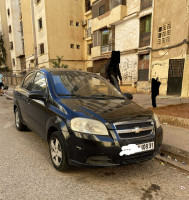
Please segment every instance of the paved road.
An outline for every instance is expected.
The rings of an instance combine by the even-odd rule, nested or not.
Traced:
[[[59,199],[68,200],[76,199],[89,200],[94,199],[99,200],[103,199],[108,200],[124,200],[170,200],[178,200],[189,199],[189,179],[181,172],[167,165],[163,166],[160,162],[155,159],[138,165],[132,165],[120,167],[91,169],[87,168],[74,168],[70,171],[66,173],[61,173],[55,170],[51,163],[48,150],[48,146],[45,142],[32,132],[18,132],[14,126],[14,117],[12,109],[12,101],[8,100],[4,97],[0,97],[0,122],[1,122],[0,137],[0,200],[8,199],[9,200],[31,200],[37,199],[42,200],[48,199],[53,200]],[[182,186],[186,187],[186,190],[180,190],[181,185]]]

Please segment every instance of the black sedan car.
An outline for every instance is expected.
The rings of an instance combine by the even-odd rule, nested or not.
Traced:
[[[14,92],[14,102],[15,124],[17,129],[21,131],[27,127],[39,135],[48,142],[52,163],[57,170],[65,170],[71,165],[96,166],[110,166],[123,165],[131,163],[136,163],[149,160],[157,154],[162,142],[163,132],[158,119],[155,114],[130,100],[106,80],[102,77],[96,74],[81,71],[57,69],[40,69],[30,73],[25,77],[20,86],[17,86]]]

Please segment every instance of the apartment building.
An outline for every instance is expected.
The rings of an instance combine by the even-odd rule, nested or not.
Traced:
[[[16,74],[20,72],[25,69],[25,63],[24,46],[24,42],[22,36],[23,36],[21,18],[20,5],[19,1],[15,0],[6,0],[6,10],[7,20],[8,30],[9,44],[9,48],[11,56],[12,68],[14,74]]]
[[[93,43],[92,56],[94,61],[94,65],[93,72],[99,72],[103,74],[105,70],[105,63],[110,59],[112,50],[116,50],[121,52],[120,64],[120,68],[123,78],[123,83],[135,83],[137,80],[137,87],[138,91],[143,91],[143,88],[150,90],[149,75],[150,75],[149,71],[151,40],[151,28],[153,8],[153,4],[152,0],[99,0],[97,1],[93,1],[93,7],[92,5],[93,15],[92,27],[93,33]]]
[[[189,0],[179,0],[181,1],[173,0],[156,0],[154,6],[154,20],[153,31],[152,54],[152,77],[154,78],[158,77],[161,83],[160,94],[169,95],[176,95],[184,97],[189,97]]]
[[[22,38],[24,42],[25,59],[26,65],[26,69],[29,70],[34,69],[37,63],[37,57],[36,50],[37,46],[36,46],[35,27],[34,18],[34,14],[33,9],[34,11],[33,5],[33,1],[29,0],[20,0],[21,16],[22,16],[20,20],[21,23],[23,28],[22,34]]]
[[[4,46],[6,50],[6,67],[9,67],[7,68],[12,69],[11,56],[9,49],[9,35],[8,31],[7,16],[6,6],[6,2],[5,0],[1,0],[0,3],[0,12],[1,28],[1,34],[3,35],[4,45]],[[3,67],[5,66],[0,66]]]
[[[89,24],[85,23],[90,17],[90,9],[86,11],[86,2],[84,0],[80,1],[76,0],[69,1],[65,0],[58,1],[46,0],[21,0],[21,4],[23,20],[23,30],[24,34],[25,46],[27,69],[31,69],[37,67],[41,68],[44,67],[52,67],[51,60],[56,60],[57,56],[62,57],[63,55],[62,63],[67,65],[71,69],[77,69],[84,70],[86,65],[85,59],[90,61],[90,57],[85,54],[87,46],[90,42],[90,37],[85,37],[85,28],[89,31]],[[86,64],[89,65],[90,67],[90,62]]]

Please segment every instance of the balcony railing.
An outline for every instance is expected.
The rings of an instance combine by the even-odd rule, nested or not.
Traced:
[[[101,46],[101,53],[110,52],[112,51],[112,47],[113,45],[112,44],[108,44],[108,45]]]
[[[141,5],[140,9],[143,10],[147,8],[152,7],[152,0],[141,0]]]
[[[140,47],[149,46],[150,45],[150,41],[151,33],[152,32],[147,33],[140,35]]]
[[[91,37],[91,27],[85,30],[85,38],[87,38]]]

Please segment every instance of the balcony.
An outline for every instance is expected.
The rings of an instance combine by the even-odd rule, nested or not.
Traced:
[[[90,38],[91,38],[91,27],[85,30],[85,39]]]
[[[101,46],[101,53],[111,52],[113,48],[111,47],[114,45],[111,44],[107,44],[109,45]]]
[[[152,7],[152,0],[141,0],[141,5],[140,9],[141,11],[146,9]]]
[[[117,6],[111,10],[105,13],[104,14],[93,19],[92,24],[92,31],[95,31],[100,29],[104,27],[109,27],[115,23],[121,20],[125,17],[127,12],[126,12],[127,10],[125,5],[120,5],[118,6]]]
[[[151,32],[147,32],[149,33],[141,34],[140,37],[140,46],[139,44],[140,47],[149,46],[150,44],[150,42]]]

